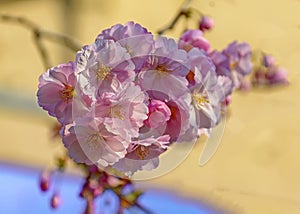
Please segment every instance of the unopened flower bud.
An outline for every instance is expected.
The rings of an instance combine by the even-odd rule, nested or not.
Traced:
[[[55,209],[60,205],[61,201],[61,200],[58,194],[54,193],[51,199],[50,203],[52,208]]]
[[[211,20],[211,18],[207,16],[203,16],[200,21],[199,25],[199,29],[204,32],[210,30],[214,27],[214,22],[212,18]]]
[[[126,183],[125,182],[125,181],[121,179],[117,178],[119,177],[111,176],[112,175],[108,176],[107,180],[107,184],[111,187],[115,187],[120,186]]]
[[[269,55],[265,55],[263,59],[264,66],[267,67],[271,67],[275,65],[275,60],[273,56]]]
[[[232,101],[232,99],[230,95],[228,95],[225,99],[225,105],[228,106],[229,106],[229,105]]]
[[[144,120],[145,125],[152,128],[156,128],[162,126],[169,120],[171,115],[171,111],[167,105],[163,102],[159,100],[152,100],[149,105],[148,107],[149,109],[149,113],[148,118],[145,122]]]
[[[210,46],[209,42],[203,36],[203,35],[202,31],[198,30],[188,30],[183,33],[178,42],[178,47],[187,51],[188,51],[195,47],[200,49],[206,52],[209,52]]]
[[[281,84],[285,85],[288,84],[287,76],[287,72],[284,68],[278,67],[273,67],[271,70],[266,73],[266,78],[269,84]]]
[[[40,177],[40,187],[41,191],[45,192],[46,191],[49,189],[50,185],[50,173],[48,171],[44,171],[44,173],[43,171]]]

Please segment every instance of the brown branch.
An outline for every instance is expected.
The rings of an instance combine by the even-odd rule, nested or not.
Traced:
[[[189,18],[191,14],[191,10],[189,8],[190,3],[191,5],[192,0],[185,0],[181,7],[180,8],[178,12],[171,22],[165,27],[157,31],[159,32],[157,32],[159,35],[163,35],[166,31],[171,30],[174,28],[180,19],[182,17]]]
[[[146,208],[136,201],[132,202],[128,201],[124,196],[117,194],[120,200],[128,204],[129,205],[131,206],[129,207],[136,207],[140,209],[143,213],[148,214],[153,214],[153,212]]]
[[[46,39],[60,44],[63,45],[71,50],[76,52],[77,51],[81,48],[81,45],[76,41],[72,38],[66,35],[56,33],[42,29],[36,24],[33,22],[23,17],[21,17],[5,14],[0,14],[0,21],[8,22],[11,23],[18,24],[26,28],[32,32],[34,43],[42,59],[44,65],[47,70],[51,65],[48,54],[48,52],[42,40],[42,39]]]

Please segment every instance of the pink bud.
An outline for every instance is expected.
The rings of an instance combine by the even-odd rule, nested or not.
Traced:
[[[199,29],[204,32],[210,30],[214,27],[214,22],[212,18],[211,20],[211,18],[207,16],[203,16],[201,19],[201,20],[199,24]]]
[[[273,56],[269,55],[265,55],[263,59],[264,66],[267,67],[271,67],[275,65],[275,60]]]
[[[231,97],[229,94],[225,99],[225,105],[228,106],[232,101]]]
[[[41,191],[45,191],[44,192],[48,190],[50,186],[50,173],[48,171],[44,171],[41,175],[40,180],[40,187]]]
[[[288,84],[287,75],[287,71],[283,68],[275,66],[276,67],[274,67],[266,73],[266,78],[269,84]]]
[[[148,107],[149,109],[148,119],[144,121],[145,125],[152,128],[157,128],[164,125],[170,118],[171,114],[171,112],[168,106],[163,102],[159,100],[152,100],[149,105]]]
[[[50,203],[51,201],[51,206],[54,210],[55,209],[59,206],[61,202],[60,198],[58,194],[54,193],[52,197]]]
[[[111,187],[116,187],[124,184],[125,182],[124,180],[120,179],[117,177],[109,175],[107,179],[107,184]]]
[[[207,53],[209,52],[210,46],[209,42],[203,36],[203,35],[202,31],[198,30],[188,30],[184,32],[180,38],[178,45],[179,48],[188,51],[195,47],[200,49],[206,52]]]

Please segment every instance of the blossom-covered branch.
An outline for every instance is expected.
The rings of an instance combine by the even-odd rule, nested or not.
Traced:
[[[58,43],[66,47],[75,52],[79,50],[82,46],[76,40],[66,35],[42,29],[42,28],[30,20],[23,17],[16,16],[5,14],[0,14],[0,21],[16,24],[20,25],[31,31],[33,36],[34,43],[42,59],[44,65],[47,70],[51,65],[47,49],[44,44],[42,40],[44,39]]]

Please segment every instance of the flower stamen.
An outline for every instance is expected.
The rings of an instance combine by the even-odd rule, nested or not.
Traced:
[[[124,117],[121,111],[121,107],[117,105],[110,108],[110,114],[112,118],[117,118],[121,120],[124,120]]]
[[[109,74],[112,69],[111,67],[105,66],[103,63],[99,63],[98,70],[96,72],[96,76],[98,80],[102,80],[106,79],[108,74]]]
[[[138,146],[136,150],[137,155],[140,159],[145,160],[145,159],[150,153],[149,148],[142,145],[140,146]]]
[[[204,105],[209,103],[209,101],[206,96],[201,95],[196,93],[195,93],[192,95],[193,99],[193,100],[195,104],[198,109],[201,109]]]
[[[158,64],[155,69],[156,70],[162,73],[170,72],[171,71],[167,69],[165,65],[162,64]]]
[[[64,89],[59,91],[60,97],[67,103],[72,99],[75,93],[74,88],[71,86],[67,85],[66,84]]]
[[[101,142],[105,141],[104,137],[99,134],[100,133],[97,133],[90,135],[87,140],[86,142],[90,149],[95,150],[97,150],[99,147],[99,142]]]

